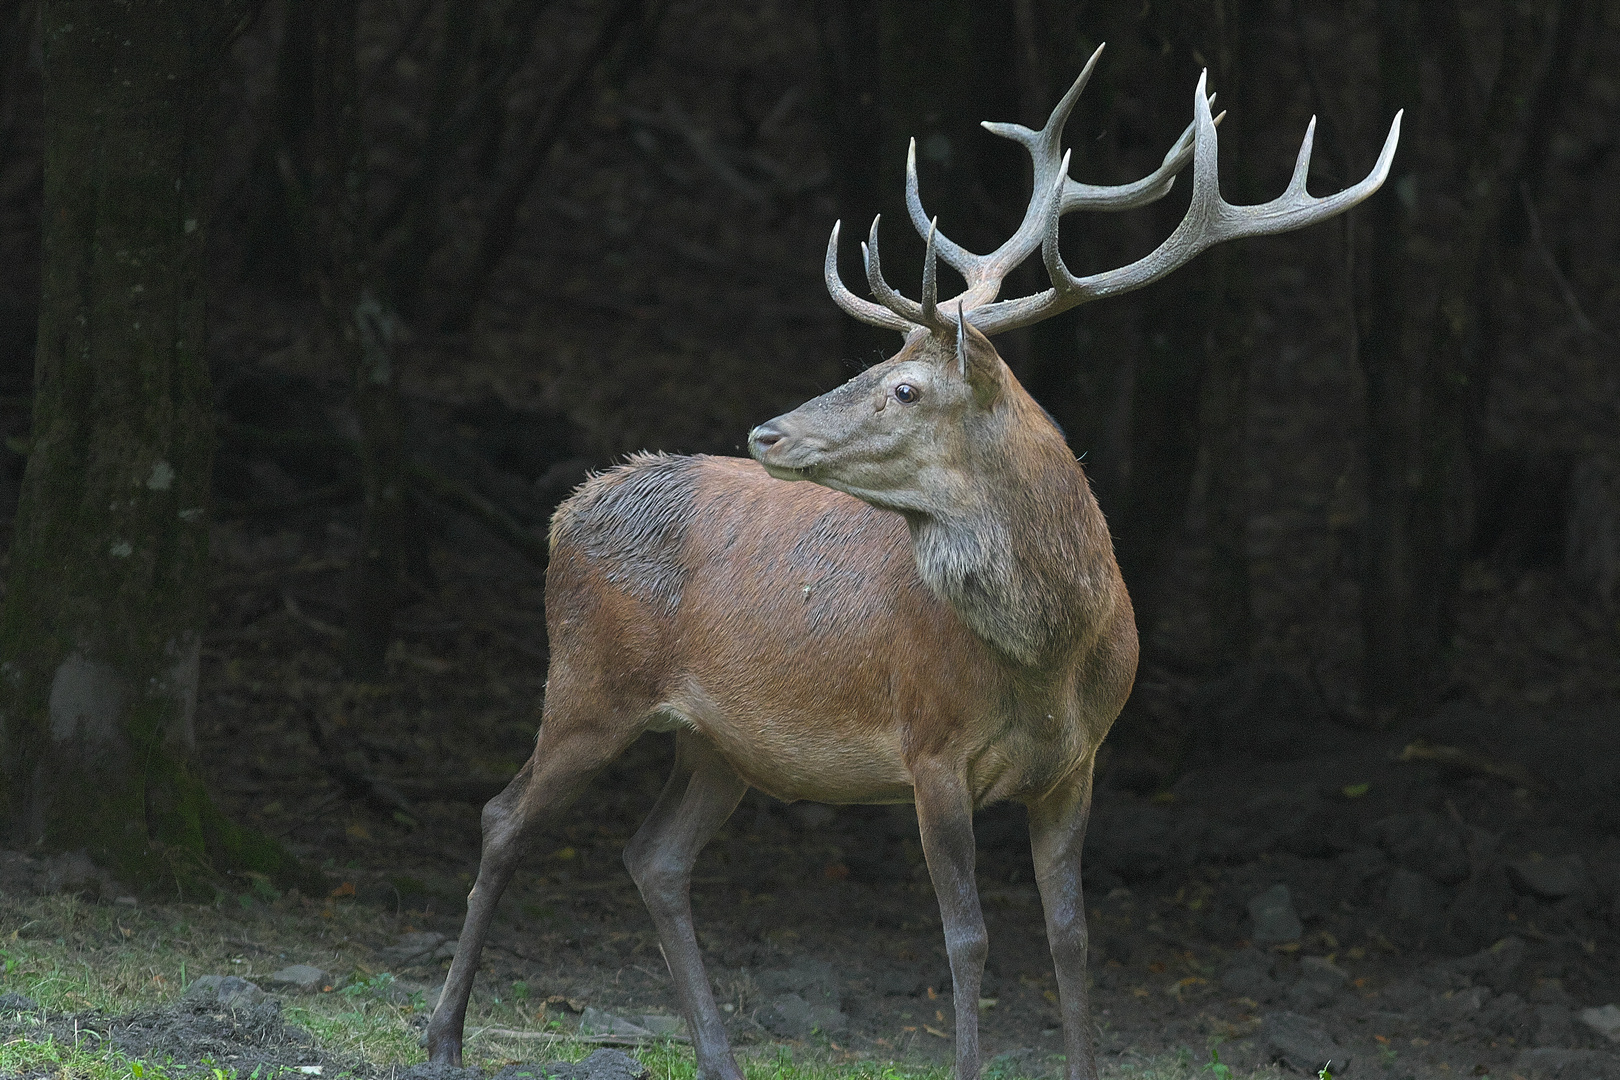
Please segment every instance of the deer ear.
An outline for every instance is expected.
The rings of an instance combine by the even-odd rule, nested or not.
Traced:
[[[962,306],[959,302],[957,314],[954,358],[958,374],[969,383],[981,405],[989,405],[998,398],[1002,390],[1002,361],[990,340],[963,316]]]

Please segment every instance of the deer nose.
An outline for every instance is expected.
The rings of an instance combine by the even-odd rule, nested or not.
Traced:
[[[775,425],[775,421],[769,421],[754,428],[749,434],[749,449],[751,454],[756,460],[760,459],[771,449],[787,437],[786,433]]]

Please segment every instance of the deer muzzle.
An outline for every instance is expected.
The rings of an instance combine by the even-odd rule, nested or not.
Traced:
[[[809,478],[810,466],[816,450],[792,422],[790,413],[766,422],[754,428],[749,435],[748,446],[751,456],[762,465],[771,476],[787,480],[800,480]]]

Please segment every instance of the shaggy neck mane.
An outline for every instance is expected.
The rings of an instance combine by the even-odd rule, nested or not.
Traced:
[[[1050,662],[1079,647],[1103,624],[1112,599],[1111,538],[1081,469],[1063,439],[1034,401],[1014,383],[1000,406],[984,420],[992,429],[971,435],[968,441],[975,449],[977,474],[983,481],[970,505],[935,514],[908,514],[918,569],[923,581],[960,616],[969,628],[1013,661],[1028,667]]]

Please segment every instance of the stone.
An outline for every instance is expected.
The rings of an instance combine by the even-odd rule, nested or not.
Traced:
[[[830,963],[801,956],[786,968],[761,971],[756,978],[762,992],[773,995],[759,1011],[757,1018],[761,1024],[774,1033],[788,1038],[802,1038],[814,1033],[830,1033],[842,1031],[849,1021],[841,1009],[841,995],[836,974]]]
[[[1468,876],[1470,865],[1465,845],[1455,826],[1440,815],[1427,811],[1390,815],[1374,823],[1371,831],[1376,840],[1397,864],[1411,871],[1419,871],[1442,884],[1457,884]]]
[[[1341,874],[1353,885],[1359,885],[1388,871],[1391,865],[1389,860],[1380,849],[1371,847],[1362,847],[1341,854],[1336,860],[1336,864]]]
[[[1490,992],[1484,987],[1472,987],[1465,989],[1448,992],[1435,999],[1430,1010],[1432,1016],[1439,1020],[1455,1023],[1464,1020],[1474,1018],[1490,998]]]
[[[1380,992],[1379,999],[1382,1007],[1404,1012],[1416,1008],[1424,1003],[1432,996],[1432,992],[1418,981],[1411,979],[1403,979],[1391,983]]]
[[[1575,1001],[1563,986],[1561,979],[1544,977],[1537,979],[1529,995],[1531,1001],[1538,1004],[1555,1004],[1573,1008]]]
[[[109,872],[92,861],[87,851],[81,849],[56,855],[43,860],[43,890],[48,893],[87,893],[93,896],[113,896],[123,892]]]
[[[1337,1076],[1350,1068],[1353,1059],[1332,1037],[1325,1026],[1314,1020],[1291,1012],[1276,1012],[1263,1015],[1260,1030],[1260,1041],[1268,1058],[1282,1063],[1294,1070],[1315,1076],[1325,1065]]]
[[[247,1009],[266,998],[265,992],[254,983],[236,976],[205,975],[196,979],[185,989],[183,999],[210,1005],[217,1004],[232,1010]]]
[[[1284,1000],[1290,1009],[1302,1012],[1314,1012],[1330,1005],[1336,996],[1335,988],[1307,979],[1301,979],[1287,990]]]
[[[1305,957],[1300,961],[1298,978],[1287,993],[1286,1000],[1293,1009],[1303,1011],[1320,1009],[1330,1004],[1349,983],[1348,974],[1323,957]]]
[[[1400,867],[1391,874],[1385,898],[1386,907],[1391,915],[1402,922],[1413,925],[1424,925],[1438,921],[1445,911],[1446,897],[1439,885],[1425,875]]]
[[[781,1037],[802,1039],[813,1034],[832,1034],[842,1031],[847,1025],[847,1017],[838,1009],[810,1003],[798,993],[786,993],[773,998],[760,1009],[756,1017],[759,1023],[769,1031]]]
[[[452,958],[455,953],[456,943],[443,934],[430,931],[418,931],[403,935],[396,944],[380,950],[380,954],[394,964],[401,966],[428,963],[437,960]]]
[[[1488,948],[1457,961],[1453,965],[1458,972],[1485,983],[1498,992],[1502,992],[1522,964],[1527,952],[1527,945],[1520,937],[1512,936],[1502,939]]]
[[[1567,1005],[1545,1002],[1535,1006],[1537,1021],[1536,1031],[1533,1041],[1537,1047],[1566,1047],[1574,1035],[1572,1010]]]
[[[645,1027],[626,1018],[608,1013],[593,1006],[587,1006],[581,1014],[578,1031],[580,1035],[614,1036],[629,1038],[653,1038],[653,1033]]]
[[[1240,966],[1229,969],[1220,976],[1220,986],[1231,995],[1248,998],[1261,1004],[1276,1000],[1283,992],[1282,985],[1262,968]]]
[[[1294,906],[1292,897],[1287,885],[1279,883],[1250,899],[1248,903],[1248,908],[1253,924],[1252,939],[1256,944],[1265,945],[1282,944],[1299,940],[1303,932],[1303,928]]]
[[[685,1020],[680,1017],[661,1014],[639,1014],[629,1018],[635,1023],[659,1037],[682,1038],[686,1036]]]
[[[765,993],[799,992],[808,998],[829,998],[835,1001],[840,997],[837,975],[830,963],[801,956],[786,968],[762,970],[757,974],[756,981]]]
[[[1547,1047],[1522,1050],[1515,1059],[1512,1068],[1513,1073],[1531,1080],[1620,1080],[1620,1055],[1597,1051]]]
[[[1507,867],[1509,877],[1517,889],[1543,899],[1552,900],[1562,899],[1578,891],[1585,882],[1584,862],[1579,855],[1573,854],[1555,858],[1534,857],[1508,862]]]
[[[266,985],[273,989],[303,993],[316,993],[333,984],[334,978],[331,974],[319,968],[305,964],[293,964],[263,978]]]
[[[1508,992],[1492,1000],[1482,1010],[1480,1020],[1496,1034],[1510,1037],[1521,1042],[1527,1042],[1533,1032],[1535,1017],[1533,1009],[1516,993]]]
[[[1580,1022],[1611,1041],[1620,1042],[1620,1006],[1612,1003],[1599,1007],[1594,1007],[1581,1010],[1576,1017]]]
[[[1349,974],[1324,957],[1307,956],[1300,961],[1300,978],[1325,983],[1335,988],[1343,988],[1349,984]]]

